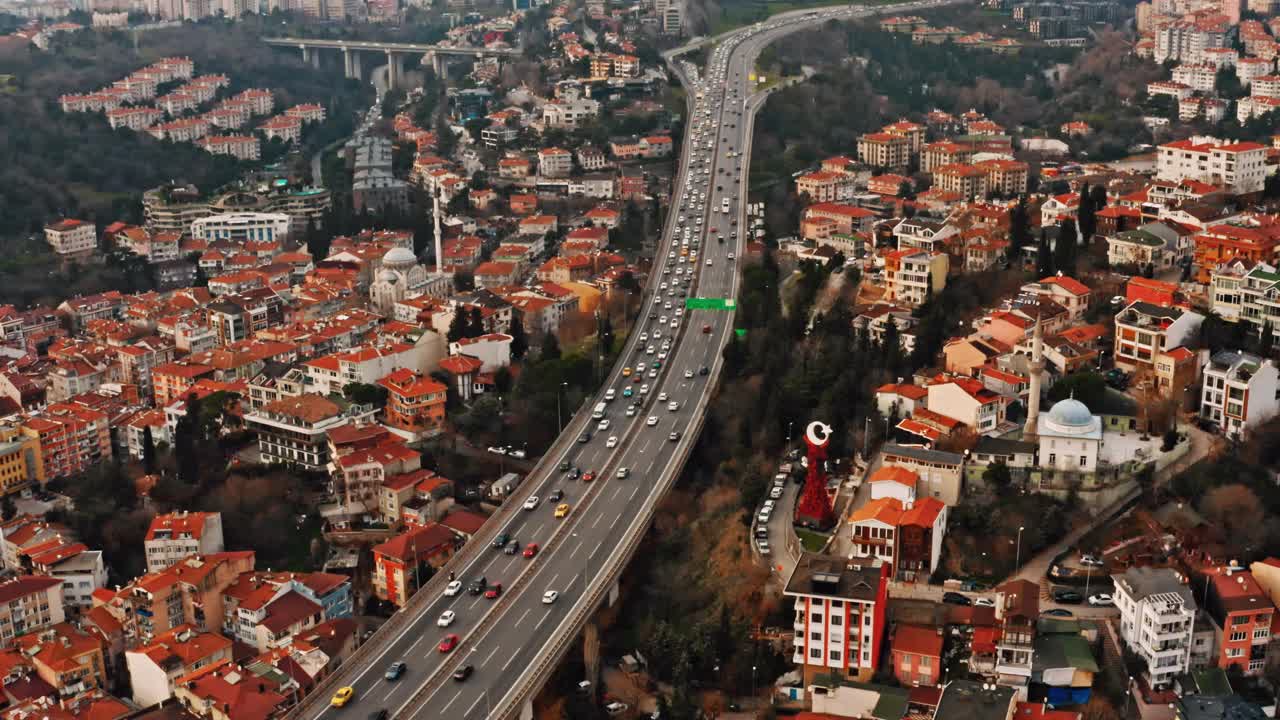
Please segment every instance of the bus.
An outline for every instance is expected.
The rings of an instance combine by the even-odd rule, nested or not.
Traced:
[[[605,414],[606,410],[606,402],[600,402],[595,405],[592,416],[594,419],[598,420],[603,418]]]

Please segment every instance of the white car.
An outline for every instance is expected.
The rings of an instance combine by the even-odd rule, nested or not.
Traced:
[[[679,408],[679,403],[676,401],[672,401],[668,403],[668,410],[675,413]]]
[[[538,496],[531,496],[523,503],[523,509],[527,511],[531,511],[536,509],[538,507],[540,500]]]
[[[993,599],[985,597],[979,597],[974,599],[973,604],[979,607],[995,607],[995,602]]]
[[[1114,601],[1112,595],[1105,593],[1099,593],[1101,594],[1091,595],[1088,599],[1089,605],[1099,607],[1109,607],[1113,605]]]
[[[695,376],[692,370],[685,370],[684,373],[684,378],[687,379],[691,379]]]
[[[649,391],[649,385],[646,383],[641,385],[639,392],[642,395],[647,395]]]
[[[462,582],[458,580],[454,580],[447,584],[443,594],[450,597],[458,595],[462,588]]]
[[[542,604],[554,604],[558,597],[558,592],[554,590],[547,590],[542,597]]]
[[[656,352],[654,346],[650,345],[648,347],[647,345],[646,350],[645,349],[646,354],[652,355]]]
[[[636,407],[633,405],[626,407],[625,414],[626,417],[632,417],[636,415]]]
[[[610,436],[606,442],[606,448],[613,448],[617,446],[618,440],[617,436]]]
[[[620,479],[624,479],[628,477],[629,473],[629,469],[626,467],[620,467],[616,473],[616,477]]]
[[[708,258],[705,263],[706,266],[712,266],[713,264],[712,259]]]
[[[656,379],[658,375],[657,369],[650,369],[647,375],[648,379]]]
[[[508,451],[506,447],[500,446],[491,446],[487,448],[487,452],[494,454],[501,455],[506,455]]]
[[[453,624],[456,618],[456,614],[451,610],[445,610],[440,616],[437,621],[437,626],[442,627],[448,627]]]
[[[608,430],[611,424],[607,418],[602,420],[598,424],[597,429],[602,432]]]
[[[646,422],[647,426],[656,426],[658,422],[658,416],[649,416]]]
[[[668,394],[665,392],[663,392],[658,395],[658,401],[661,402],[666,402],[668,398]]]

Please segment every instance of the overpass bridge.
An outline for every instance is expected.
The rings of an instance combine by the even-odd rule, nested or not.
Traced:
[[[792,12],[722,35],[701,77],[690,78],[674,52],[666,57],[670,68],[687,88],[690,116],[703,132],[697,143],[687,138],[680,157],[672,204],[637,325],[599,394],[585,403],[540,462],[474,537],[355,653],[289,712],[290,720],[369,716],[385,710],[393,720],[532,719],[534,698],[581,634],[591,680],[598,660],[597,610],[617,601],[620,576],[637,551],[665,495],[675,483],[696,442],[720,372],[722,351],[734,329],[735,305],[715,298],[735,298],[739,279],[735,257],[746,245],[747,174],[753,121],[769,92],[754,92],[749,78],[757,56],[768,44],[789,33],[831,20],[916,10],[968,0],[919,0],[875,7],[843,6]],[[503,587],[494,599],[447,586],[456,578],[463,586]],[[329,708],[329,699],[339,687],[351,687],[355,695],[344,709]],[[494,546],[508,544],[540,546],[531,556],[507,555]],[[383,680],[384,669],[397,660],[408,666],[395,683]],[[596,474],[590,483],[566,477],[561,468],[572,466]],[[691,276],[688,303],[669,280],[686,276]],[[610,404],[604,393],[609,388],[639,390]],[[667,339],[672,345],[660,362],[655,346]],[[679,254],[687,238],[693,262]],[[700,206],[691,200],[705,191],[707,201]],[[459,682],[455,672],[470,667]],[[628,401],[639,406],[624,413]]]
[[[442,77],[447,57],[468,57],[474,59],[484,57],[521,57],[520,49],[502,48],[462,47],[435,44],[305,38],[272,37],[262,40],[269,46],[301,50],[304,62],[312,62],[314,67],[320,67],[320,52],[326,50],[339,51],[343,57],[345,77],[360,79],[362,54],[373,53],[385,54],[387,61],[389,87],[395,87],[404,74],[403,59],[410,55],[421,55],[430,60],[437,75]]]

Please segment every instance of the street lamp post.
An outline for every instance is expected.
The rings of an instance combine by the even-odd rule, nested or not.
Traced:
[[[1019,526],[1017,534],[1017,544],[1015,556],[1015,567],[1014,569],[1015,577],[1020,568],[1020,560],[1021,538],[1023,532],[1025,528],[1024,526]]]
[[[561,405],[561,396],[567,389],[567,382],[562,382],[557,390],[557,415],[558,435],[563,429],[563,423]]]
[[[756,694],[756,678],[757,666],[753,664],[752,669],[752,697],[754,701]]]

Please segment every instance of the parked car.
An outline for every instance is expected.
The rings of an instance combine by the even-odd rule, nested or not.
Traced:
[[[973,601],[967,596],[957,592],[950,591],[944,592],[942,600],[944,603],[965,606],[969,606],[973,604]]]
[[[1052,592],[1052,596],[1055,602],[1063,604],[1078,604],[1082,602],[1084,598],[1080,592],[1065,588],[1055,588]]]
[[[1082,565],[1092,567],[1105,567],[1105,562],[1100,558],[1094,555],[1088,554],[1083,554],[1080,561]]]
[[[1068,618],[1073,617],[1073,613],[1071,611],[1061,608],[1051,608],[1043,611],[1040,615],[1050,617]]]
[[[1088,604],[1097,607],[1109,607],[1114,605],[1114,601],[1112,595],[1105,593],[1099,593],[1090,596],[1088,599]]]

